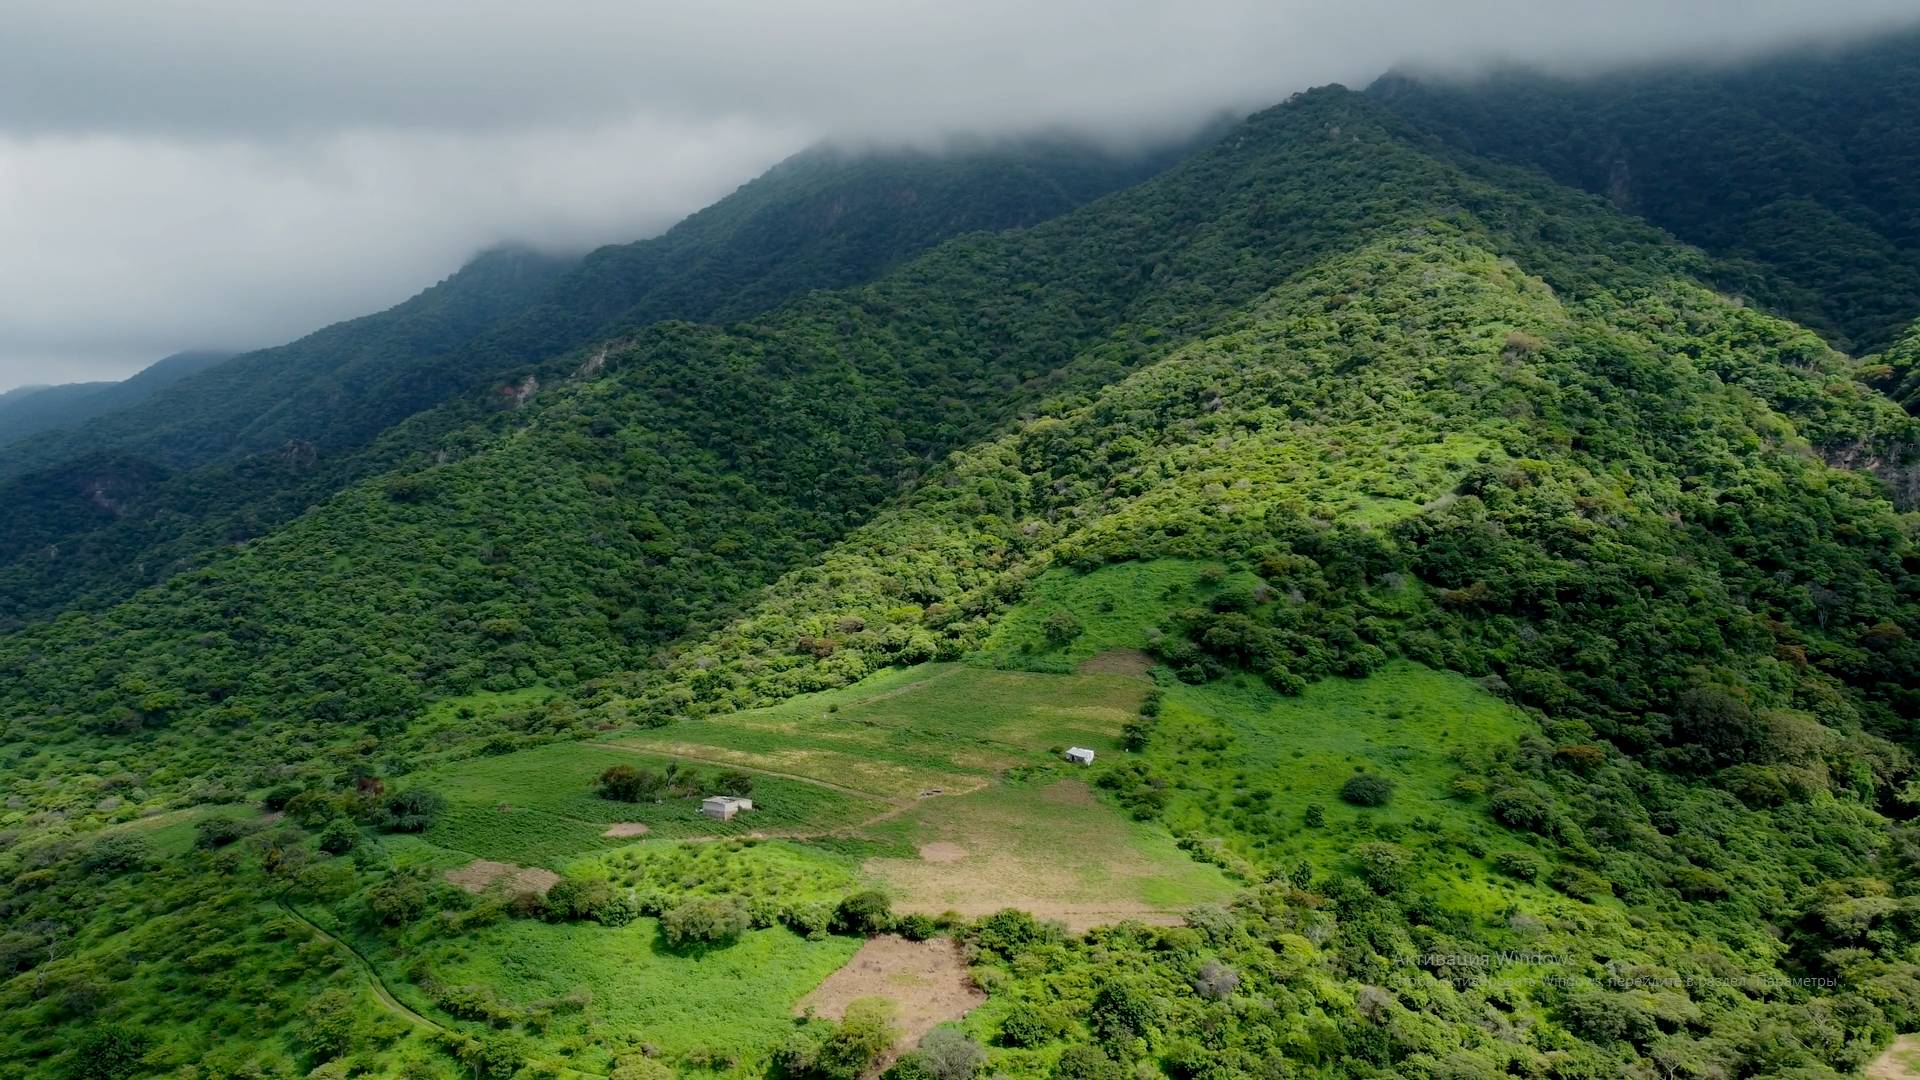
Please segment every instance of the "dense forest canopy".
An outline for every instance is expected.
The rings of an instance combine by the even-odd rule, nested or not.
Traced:
[[[659,239],[571,260],[499,251],[401,307],[182,379],[139,406],[9,450],[0,651],[0,1078],[364,1076],[835,1080],[1374,1078],[1830,1078],[1856,1074],[1920,1018],[1920,420],[1911,415],[1920,305],[1908,100],[1920,39],[1891,38],[1855,55],[1570,81],[1516,72],[1467,86],[1406,79],[1305,91],[1178,155],[1119,158],[1066,141],[874,158],[824,150],[793,159]],[[828,1007],[834,980],[883,963],[854,952],[931,958],[961,1007],[926,1025],[862,994]],[[751,799],[737,820],[704,798]]]

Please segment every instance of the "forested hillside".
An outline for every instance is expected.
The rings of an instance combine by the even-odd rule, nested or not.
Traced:
[[[229,545],[261,535],[356,480],[388,468],[394,454],[519,405],[540,383],[571,371],[568,353],[590,340],[669,318],[740,318],[802,292],[860,282],[948,237],[1036,223],[1164,167],[1177,150],[1120,151],[1060,138],[963,147],[950,156],[915,152],[855,153],[826,148],[799,155],[656,239],[598,249],[581,261],[510,249],[485,254],[441,284],[393,310],[325,329],[289,346],[245,354],[144,401],[65,432],[49,433],[0,453],[0,497],[19,509],[20,528],[0,542],[0,626],[125,596]],[[444,403],[448,409],[398,433],[392,425]],[[88,496],[94,486],[112,490],[108,500]]]
[[[1908,119],[1920,110],[1920,34],[1906,33],[1829,51],[1800,50],[1761,63],[1635,69],[1592,78],[1566,78],[1518,68],[1464,82],[1395,73],[1371,86],[1369,93],[1430,133],[1469,152],[1540,168],[1559,181],[1598,194],[1720,257],[1752,263],[1765,272],[1742,286],[1751,297],[1820,332],[1838,347],[1865,354],[1884,347],[1920,313],[1920,192],[1910,180],[1920,165],[1920,132]]]
[[[202,350],[173,354],[118,382],[79,383],[23,388],[0,395],[0,443],[16,441],[36,433],[66,426],[137,403],[170,383],[226,359],[227,353]]]
[[[1312,90],[1254,116],[1154,178],[1094,199],[1109,172],[928,171],[913,200],[890,180],[843,186],[842,158],[807,158],[775,170],[792,199],[725,203],[683,225],[717,230],[698,245],[666,237],[639,263],[592,256],[489,342],[551,315],[569,344],[382,432],[307,510],[124,599],[0,636],[0,1077],[266,1076],[836,1080],[1374,1078],[1843,1077],[1920,1023],[1920,682],[1920,517],[1911,509],[1920,424],[1881,393],[1909,350],[1862,287],[1821,292],[1795,260],[1703,237],[1699,251],[1595,195],[1438,139],[1419,87]],[[811,996],[889,930],[948,965],[891,985],[958,983],[965,1001],[909,1053],[888,1010],[859,996],[823,1011]],[[927,205],[985,190],[1024,227],[933,240],[975,217]],[[624,281],[631,316],[555,295],[643,264],[692,269]],[[21,558],[84,526],[53,516],[12,543]],[[88,483],[53,467],[21,476],[52,502]],[[249,465],[193,475],[209,508]],[[744,819],[701,816],[714,792],[754,797]],[[98,461],[132,489],[150,481],[133,454]],[[782,243],[866,206],[862,228]],[[1838,341],[1896,342],[1871,364],[1835,349]],[[1066,746],[1099,747],[1093,765],[1066,765]]]

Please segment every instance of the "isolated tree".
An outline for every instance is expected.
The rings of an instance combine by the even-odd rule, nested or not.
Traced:
[[[986,1052],[978,1042],[958,1028],[943,1026],[934,1029],[921,1039],[917,1055],[924,1070],[934,1080],[970,1080],[986,1061]]]
[[[387,828],[395,832],[417,833],[427,831],[445,808],[445,799],[435,791],[422,788],[414,788],[395,793],[387,799],[385,823]]]
[[[1341,786],[1340,795],[1343,800],[1356,806],[1373,807],[1385,805],[1390,799],[1395,788],[1391,780],[1373,773],[1362,773],[1352,777]]]

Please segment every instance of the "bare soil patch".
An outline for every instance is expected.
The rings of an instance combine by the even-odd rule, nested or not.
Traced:
[[[1920,1080],[1920,1035],[1900,1035],[1888,1050],[1866,1067],[1865,1076],[1870,1080]]]
[[[810,1010],[817,1015],[838,1020],[852,1001],[866,997],[883,997],[893,1002],[897,1010],[896,1023],[903,1035],[899,1046],[911,1046],[939,1023],[959,1019],[986,1000],[987,995],[972,982],[956,941],[942,937],[915,943],[896,935],[884,935],[869,939],[849,961],[797,1004],[794,1014],[803,1015]]]
[[[1153,658],[1141,650],[1124,648],[1106,650],[1079,663],[1075,670],[1080,674],[1114,674],[1145,678],[1154,664]]]
[[[651,830],[646,824],[635,822],[621,822],[613,824],[601,834],[605,838],[629,838],[647,835]]]
[[[918,851],[922,860],[935,863],[950,863],[959,861],[967,857],[968,852],[959,844],[941,841],[920,845]]]
[[[1129,821],[1098,800],[1084,781],[1066,778],[1043,786],[1016,789],[993,786],[968,795],[922,801],[903,815],[919,852],[916,858],[869,858],[862,870],[886,882],[899,912],[937,914],[950,910],[971,918],[1009,907],[1025,910],[1040,918],[1063,922],[1072,933],[1128,920],[1173,925],[1190,905],[1231,893],[1231,888],[1216,870],[1193,861],[1164,836]]]
[[[496,886],[504,887],[510,893],[533,892],[543,895],[561,879],[558,874],[546,869],[522,867],[515,864],[477,859],[465,866],[446,872],[445,877],[451,883],[474,894],[481,894]]]

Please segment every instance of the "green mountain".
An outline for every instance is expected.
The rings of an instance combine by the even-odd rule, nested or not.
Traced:
[[[0,879],[0,1075],[770,1076],[794,1080],[1165,1077],[1841,1077],[1920,1024],[1920,858],[1913,840],[1920,648],[1920,518],[1896,505],[1920,423],[1867,383],[1886,374],[1738,295],[1796,296],[1786,265],[1701,251],[1543,172],[1470,154],[1382,98],[1327,87],[1258,114],[1164,172],[1031,226],[903,245],[890,225],[855,243],[872,282],[825,292],[767,286],[761,314],[706,309],[726,325],[634,318],[387,429],[307,512],[121,600],[0,636]],[[843,265],[843,247],[804,245],[746,276]],[[894,1061],[898,1023],[951,1018]],[[751,794],[752,809],[707,817],[703,796]],[[790,223],[841,212],[803,198]],[[772,246],[741,231],[730,262]],[[871,992],[914,1006],[890,1020]]]
[[[1176,150],[1120,151],[1058,137],[964,146],[949,156],[918,152],[854,153],[828,148],[802,153],[655,239],[600,249],[577,261],[512,249],[487,253],[432,289],[386,312],[330,327],[290,345],[241,356],[136,405],[0,451],[0,497],[19,508],[23,526],[0,543],[0,627],[117,599],[236,543],[261,535],[358,480],[391,466],[394,456],[519,404],[542,383],[570,372],[579,359],[556,362],[586,342],[669,318],[738,319],[802,292],[866,280],[888,266],[953,235],[1031,225],[1164,167]],[[426,434],[379,437],[399,422],[443,404],[449,408],[416,426]],[[109,503],[83,497],[93,485],[115,490]]]
[[[42,431],[69,426],[90,418],[136,404],[168,384],[226,359],[231,354],[201,349],[170,355],[119,382],[98,382],[22,387],[0,395],[0,443],[17,441]]]
[[[1592,192],[1718,256],[1762,269],[1741,291],[1823,334],[1837,346],[1865,353],[1884,347],[1920,313],[1920,193],[1909,180],[1920,163],[1920,134],[1904,119],[1920,107],[1920,33],[1908,32],[1831,50],[1799,50],[1761,63],[1724,67],[1671,66],[1574,79],[1518,68],[1463,82],[1391,74],[1368,92],[1431,134],[1468,152],[1541,169],[1560,182]]]

